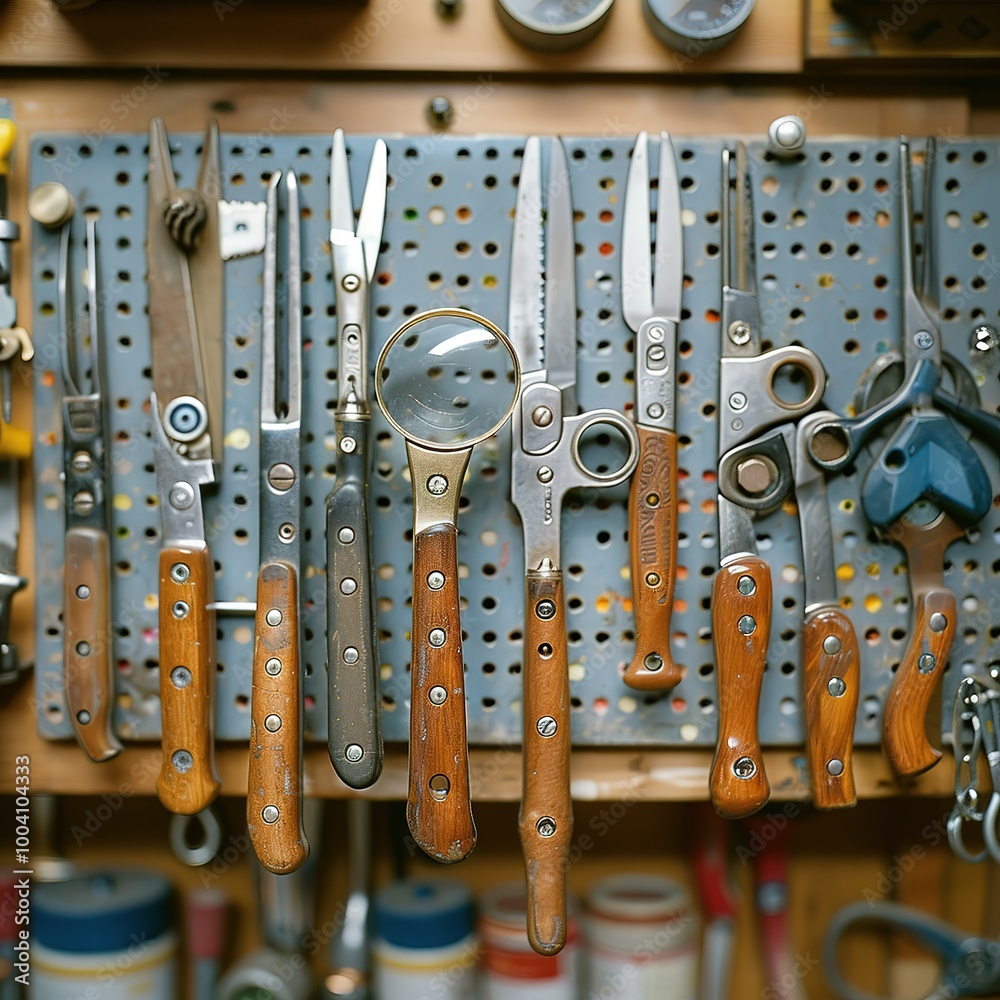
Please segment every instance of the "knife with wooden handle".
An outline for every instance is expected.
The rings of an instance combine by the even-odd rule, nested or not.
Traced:
[[[570,700],[562,573],[539,571],[526,574],[526,610],[523,675],[523,787],[519,826],[527,883],[527,932],[532,948],[541,955],[554,955],[565,946],[567,931],[566,869],[568,851],[572,840],[573,816],[569,785],[570,747]]]
[[[279,875],[297,870],[309,856],[309,847],[302,823],[302,703],[299,646],[299,589],[295,567],[277,560],[261,566],[258,577],[251,707],[251,728],[247,809],[248,828],[258,859],[265,868]]]
[[[98,762],[110,759],[123,749],[112,728],[114,684],[110,606],[110,560],[108,535],[102,529],[72,528],[67,530],[65,538],[64,597],[64,677],[66,704],[78,741],[93,761]]]
[[[770,792],[758,736],[758,715],[761,689],[768,650],[772,604],[772,586],[769,566],[760,556],[745,555],[723,565],[715,577],[711,603],[718,689],[718,739],[710,777],[711,801],[720,815],[730,819],[742,818],[759,810],[768,800]]]
[[[215,651],[214,566],[207,546],[162,548],[159,563],[159,594],[160,692],[161,698],[163,758],[157,788],[160,799],[171,812],[192,816],[208,807],[218,795],[220,784],[214,761],[214,694],[216,667]]]
[[[420,531],[414,538],[412,620],[412,687],[410,729],[409,786],[406,817],[414,839],[428,855],[445,864],[464,860],[475,847],[477,835],[472,813],[467,740],[466,699],[458,585],[457,530],[455,524],[439,523]]]

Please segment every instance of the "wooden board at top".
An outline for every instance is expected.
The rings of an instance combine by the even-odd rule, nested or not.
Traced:
[[[62,13],[52,0],[11,0],[0,9],[0,63],[8,66],[121,68],[157,65],[165,68],[363,71],[555,74],[566,73],[628,74],[795,73],[802,67],[802,0],[762,0],[734,42],[716,53],[676,54],[659,42],[645,25],[639,0],[619,0],[600,36],[581,48],[564,54],[534,53],[513,40],[499,24],[492,0],[466,0],[459,16],[446,20],[437,15],[435,0],[372,0],[365,4],[307,0],[103,0],[84,10]]]

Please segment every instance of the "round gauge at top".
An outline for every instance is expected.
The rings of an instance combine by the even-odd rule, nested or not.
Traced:
[[[511,35],[527,47],[551,51],[571,49],[583,44],[596,36],[608,19],[614,0],[496,0],[496,8],[501,22]]]
[[[699,53],[716,50],[731,41],[749,16],[754,6],[754,0],[642,0],[644,17],[652,32],[664,43],[675,50],[687,52],[693,43]]]

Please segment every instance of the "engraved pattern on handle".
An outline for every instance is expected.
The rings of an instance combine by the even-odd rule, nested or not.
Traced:
[[[418,845],[433,858],[446,864],[463,860],[475,848],[476,832],[472,814],[467,735],[466,697],[459,602],[456,526],[441,522],[415,535],[413,560],[412,649],[409,785],[407,816],[410,831]]]
[[[379,657],[374,585],[372,579],[367,474],[370,421],[337,418],[337,441],[350,437],[357,442],[354,452],[340,450],[336,483],[327,500],[328,718],[328,751],[337,774],[348,786],[359,789],[370,787],[381,775],[383,760],[378,681]]]
[[[214,699],[216,660],[215,612],[209,607],[214,601],[213,562],[207,547],[194,548],[179,546],[161,550],[159,564],[159,630],[163,760],[157,786],[160,801],[173,813],[193,815],[208,807],[218,794],[220,786],[214,759]]]
[[[570,791],[570,701],[566,631],[561,572],[530,572],[526,578],[526,595],[523,682],[524,735],[523,740],[523,792],[519,824],[527,881],[527,932],[532,948],[541,955],[554,955],[565,946],[567,930],[566,863],[573,833],[573,815]]]
[[[683,674],[672,658],[670,650],[670,629],[677,561],[677,435],[671,431],[647,428],[637,425],[640,450],[638,464],[630,485],[629,504],[629,532],[636,641],[634,658],[624,674],[625,683],[638,690],[670,690],[682,680]]]
[[[929,742],[926,730],[927,708],[944,672],[957,624],[956,599],[952,592],[941,586],[928,588],[915,594],[914,625],[906,652],[893,678],[885,704],[883,722],[883,741],[886,754],[896,774],[902,777],[915,776],[933,767],[943,754]]]
[[[772,602],[772,586],[769,566],[758,556],[745,556],[721,568],[715,577],[712,596],[712,624],[716,651],[719,719],[718,740],[710,777],[711,801],[719,814],[730,819],[745,817],[759,810],[768,800],[770,792],[758,736],[758,719],[760,695],[769,642]]]
[[[109,541],[106,531],[89,528],[71,528],[66,533],[65,548],[64,589],[65,644],[64,653],[64,685],[67,708],[79,743],[93,761],[102,762],[114,757],[123,749],[112,728],[114,700],[114,668],[110,611],[110,580]]]
[[[299,647],[299,594],[297,574],[290,564],[276,561],[262,566],[258,576],[251,705],[251,728],[246,822],[258,858],[264,867],[275,874],[287,874],[299,868],[309,856],[309,845],[302,824],[302,698]]]
[[[856,804],[852,761],[854,732],[860,686],[860,658],[856,634],[848,616],[838,608],[818,608],[806,617],[803,628],[805,717],[806,748],[814,805],[820,809],[851,807]]]

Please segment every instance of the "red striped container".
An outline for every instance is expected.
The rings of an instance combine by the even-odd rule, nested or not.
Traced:
[[[577,920],[571,903],[566,946],[558,955],[551,957],[540,956],[532,950],[526,934],[526,899],[524,885],[510,884],[497,887],[487,893],[481,901],[479,929],[481,946],[483,950],[482,981],[482,1000],[578,1000],[579,933]]]
[[[649,874],[628,874],[608,877],[596,883],[590,891],[584,925],[586,937],[588,996],[591,1000],[694,1000],[697,979],[697,919],[691,908],[687,889],[671,879]]]

